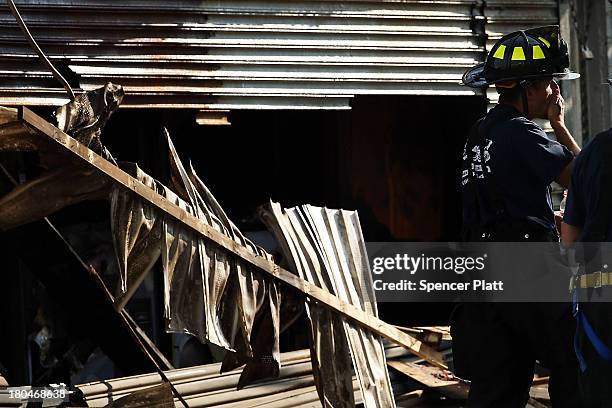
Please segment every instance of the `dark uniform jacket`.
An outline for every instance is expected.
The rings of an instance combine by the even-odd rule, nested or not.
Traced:
[[[521,233],[525,228],[554,233],[555,226],[550,183],[555,180],[573,157],[572,153],[564,146],[548,137],[538,125],[525,117],[512,106],[499,103],[473,128],[464,149],[462,163],[461,183],[463,198],[463,220],[470,239],[470,231],[480,233],[482,228],[498,230],[500,225],[505,232],[518,225],[517,236],[493,236],[491,240],[522,240],[526,233]]]

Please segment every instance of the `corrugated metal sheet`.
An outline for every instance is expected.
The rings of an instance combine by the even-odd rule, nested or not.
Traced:
[[[254,1],[241,0],[211,1],[183,0],[179,1],[23,0],[17,4],[33,34],[52,61],[73,71],[81,88],[87,90],[99,87],[109,80],[124,85],[127,95],[123,106],[162,107],[189,107],[209,109],[272,108],[307,109],[347,109],[351,96],[360,94],[464,95],[476,92],[459,85],[462,72],[483,59],[482,37],[475,30],[479,17],[479,0],[408,0],[292,1],[288,0]],[[5,6],[0,8],[0,73],[4,78],[0,91],[0,104],[58,104],[64,102],[64,94],[35,57]]]
[[[484,10],[484,14],[486,19],[485,28],[485,32],[487,36],[486,47],[487,53],[492,47],[492,45],[504,35],[511,32],[534,27],[559,24],[559,10],[558,0],[534,0],[530,1],[522,0],[487,0]],[[487,96],[491,104],[490,107],[498,101],[498,95],[494,87],[489,87],[487,91]]]
[[[547,25],[558,25],[559,21],[558,0],[535,0],[531,1],[521,0],[487,0],[484,13],[486,18],[487,50],[490,50],[491,45],[505,34],[513,31]]]
[[[355,211],[335,210],[307,205],[282,210],[278,203],[270,202],[270,208],[261,212],[260,216],[266,225],[274,234],[282,249],[285,258],[296,274],[317,286],[325,289],[374,316],[378,315],[374,290],[358,215]],[[391,408],[395,407],[381,338],[348,322],[331,318],[317,305],[310,302],[306,306],[309,322],[312,332],[313,368],[317,385],[322,401],[327,401],[326,405],[337,407],[351,407],[355,405],[352,398],[350,374],[346,368],[351,360],[362,392],[365,408]]]

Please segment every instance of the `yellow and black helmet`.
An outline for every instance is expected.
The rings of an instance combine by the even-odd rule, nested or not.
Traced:
[[[547,26],[510,33],[501,38],[492,48],[487,57],[486,62],[473,67],[464,74],[462,80],[463,84],[475,88],[483,87],[494,84],[505,87],[512,87],[521,81],[549,77],[559,79],[574,79],[579,77],[580,75],[569,70],[569,58],[567,45],[560,35],[559,26]]]

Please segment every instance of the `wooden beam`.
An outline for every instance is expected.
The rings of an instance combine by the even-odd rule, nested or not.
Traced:
[[[214,243],[279,281],[293,288],[346,318],[387,339],[402,346],[437,367],[446,368],[440,353],[411,336],[354,306],[341,300],[327,291],[313,285],[261,256],[253,254],[244,247],[211,227],[172,203],[148,187],[40,117],[25,107],[19,107],[19,118],[24,125],[35,133],[48,137],[55,145],[92,166],[116,183],[129,190],[154,207],[169,215]]]
[[[541,385],[537,386],[532,386],[530,390],[530,397],[539,400],[546,401],[550,401],[550,399],[549,390],[547,385]]]
[[[12,122],[16,121],[18,114],[18,110],[14,108],[9,108],[0,106],[0,125],[10,122]]]
[[[387,361],[387,365],[434,391],[448,398],[456,400],[466,400],[469,392],[469,385],[455,379],[449,380],[440,379],[446,374],[438,368],[434,367],[430,367],[412,363],[408,363],[400,361]]]
[[[394,326],[403,332],[408,334],[414,337],[428,345],[433,347],[438,348],[443,338],[443,334],[442,333],[421,328],[412,328],[395,325]]]
[[[530,397],[527,404],[526,408],[549,408],[549,406],[542,403]]]
[[[540,377],[534,378],[532,382],[532,386],[547,385],[548,385],[549,381],[549,376],[544,376],[546,377]]]
[[[443,380],[445,373],[437,367],[430,367],[413,363],[409,363],[393,360],[395,361],[387,361],[387,365],[432,390],[448,398],[456,400],[467,400],[470,386],[456,379]],[[535,399],[539,399],[549,401],[548,391],[548,387],[540,385],[530,389],[530,397],[527,403],[536,408],[547,407]],[[543,380],[537,382],[540,384],[545,384]]]

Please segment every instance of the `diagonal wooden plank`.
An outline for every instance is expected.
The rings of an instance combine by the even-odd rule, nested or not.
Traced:
[[[466,400],[469,392],[469,385],[465,384],[458,380],[445,380],[440,378],[443,373],[439,368],[424,366],[412,363],[408,363],[400,361],[387,361],[387,365],[444,396],[456,400]]]
[[[404,347],[437,367],[446,368],[440,353],[411,336],[354,306],[342,301],[331,293],[315,286],[264,258],[251,253],[245,248],[172,203],[136,179],[129,175],[25,107],[19,107],[18,119],[33,133],[46,137],[55,145],[75,157],[85,162],[102,173],[116,183],[132,191],[148,203],[174,218],[214,243],[249,263],[268,275],[297,290],[350,320],[387,339]]]
[[[530,390],[530,397],[539,400],[546,401],[550,401],[550,397],[549,392],[548,385],[540,385],[536,386],[532,386]]]
[[[457,379],[452,379],[448,380],[444,379],[445,373],[438,368],[395,360],[388,360],[387,365],[432,390],[448,398],[456,400],[467,400],[469,389],[469,385]],[[547,384],[548,382],[548,377],[535,379],[530,390],[530,395],[529,404],[534,407],[547,406],[536,400],[550,401]]]

